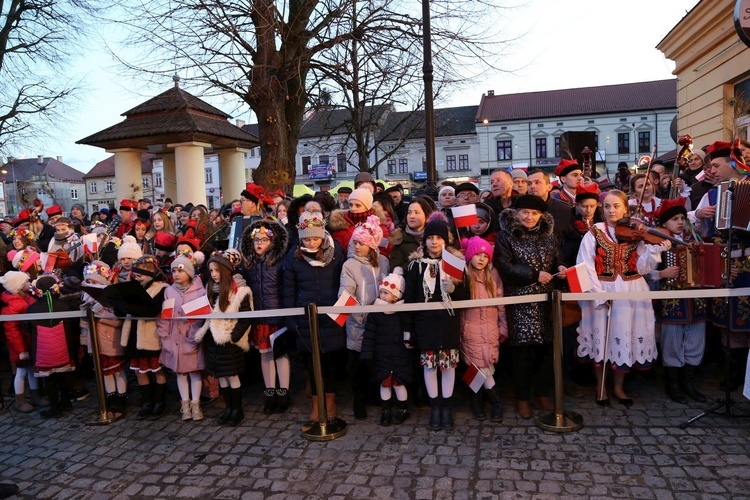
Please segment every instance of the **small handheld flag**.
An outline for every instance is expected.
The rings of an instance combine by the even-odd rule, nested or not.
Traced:
[[[586,265],[584,262],[566,270],[566,276],[571,292],[576,293],[582,293],[587,292],[593,288]]]
[[[358,305],[357,300],[352,296],[345,290],[339,298],[334,305],[334,307],[347,306],[351,306]],[[345,313],[329,313],[328,316],[332,318],[338,325],[343,327],[349,315]]]
[[[467,205],[450,208],[454,219],[455,228],[465,227],[469,227],[478,223],[478,216],[475,204],[471,204]]]
[[[465,266],[465,262],[462,258],[454,256],[443,247],[441,266],[444,272],[457,280],[463,279],[463,274]]]
[[[481,389],[487,379],[483,372],[472,362],[463,376],[463,379],[472,390],[476,393]]]

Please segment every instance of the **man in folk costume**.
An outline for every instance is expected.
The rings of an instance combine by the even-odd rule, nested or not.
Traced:
[[[264,218],[261,205],[261,199],[265,197],[265,192],[264,188],[256,184],[250,182],[246,184],[246,189],[242,191],[240,199],[241,201],[241,216],[237,216],[232,219],[229,240],[229,248],[234,249],[239,249],[241,244],[241,239],[243,231],[257,220],[261,220]]]
[[[575,200],[577,187],[583,181],[582,168],[575,159],[570,160],[563,158],[558,164],[554,173],[560,178],[560,191],[552,195],[555,199],[561,200],[566,203],[571,207],[575,207]]]
[[[137,202],[132,200],[124,199],[120,202],[119,210],[119,214],[121,221],[116,233],[116,236],[121,239],[132,230],[135,222],[135,211],[137,207]]]

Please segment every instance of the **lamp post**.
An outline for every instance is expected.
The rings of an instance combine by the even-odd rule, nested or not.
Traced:
[[[488,152],[487,153],[487,170],[489,171],[491,167],[490,164],[491,163],[490,156],[489,135],[489,119],[484,117],[483,122],[483,123],[485,127],[485,131],[487,147]]]
[[[425,124],[426,136],[425,140],[426,152],[426,167],[428,182],[428,186],[436,186],[437,180],[435,153],[434,109],[433,94],[433,68],[431,56],[431,38],[430,15],[429,0],[422,0],[423,26],[423,52],[424,56],[423,69],[423,75],[425,94]]]
[[[11,167],[12,182],[14,189],[14,203],[9,207],[11,208],[10,212],[15,215],[16,213],[16,209],[18,197],[16,181],[15,180],[15,171],[14,162],[15,158],[11,156],[7,158],[9,163],[10,163]],[[0,172],[7,175],[8,171],[6,169],[2,169]],[[8,196],[7,185],[4,194],[7,199]]]

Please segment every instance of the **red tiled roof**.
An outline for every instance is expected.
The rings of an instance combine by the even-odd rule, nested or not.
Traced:
[[[476,122],[482,122],[485,118],[492,122],[595,114],[676,108],[676,79],[656,81],[559,90],[487,96],[483,94],[476,116]]]
[[[113,155],[99,162],[88,172],[82,177],[85,179],[115,176],[115,168],[114,155]],[[141,153],[141,173],[148,173],[152,172],[153,168],[152,160],[157,156],[149,153]]]

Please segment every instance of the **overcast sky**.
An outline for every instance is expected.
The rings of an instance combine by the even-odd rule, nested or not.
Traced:
[[[440,107],[478,104],[482,94],[490,89],[499,94],[614,84],[671,78],[674,65],[654,47],[698,1],[694,0],[630,0],[626,2],[595,0],[527,0],[525,5],[504,14],[512,17],[512,28],[524,36],[499,63],[501,67],[515,70],[513,74],[490,74],[476,79],[476,84],[439,104]],[[123,120],[120,114],[173,85],[171,80],[165,81],[160,87],[140,88],[135,92],[131,83],[126,83],[115,65],[103,51],[86,55],[76,70],[83,72],[90,92],[76,107],[70,115],[68,130],[61,134],[59,143],[51,140],[47,151],[18,151],[15,157],[61,156],[66,164],[85,172],[109,155],[100,148],[76,145],[75,141]],[[234,117],[251,122],[256,121],[250,112]]]

